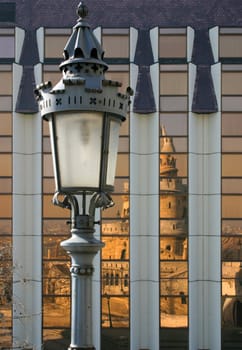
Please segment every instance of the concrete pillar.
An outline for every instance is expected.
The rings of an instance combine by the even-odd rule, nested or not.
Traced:
[[[221,302],[220,271],[220,253],[221,197],[220,193],[221,189],[221,142],[220,77],[220,64],[213,65],[211,69],[216,95],[219,107],[219,112],[205,115],[192,113],[191,108],[196,71],[196,66],[189,63],[189,328],[189,349],[194,350],[200,349],[221,350]],[[214,36],[211,42],[215,43]]]
[[[130,133],[132,136],[130,146],[130,305],[131,317],[130,321],[131,341],[130,349],[135,350],[144,349],[157,350],[159,347],[159,242],[159,113],[158,112],[146,115],[131,113],[130,120]],[[154,87],[156,101],[158,106],[159,63],[155,63],[151,68],[151,76]],[[135,88],[137,79],[138,67],[131,63],[131,86]]]
[[[37,349],[41,349],[41,330],[42,326],[41,307],[41,294],[42,290],[41,273],[41,214],[42,216],[41,187],[42,170],[41,161],[41,121],[37,114],[20,114],[13,112],[13,346],[17,349],[22,349],[26,347]],[[13,108],[15,108],[20,83],[22,74],[22,67],[17,63],[13,65]],[[20,29],[16,28],[16,36],[23,39],[17,43],[16,52],[16,57],[20,58],[21,44],[23,42],[24,32]],[[41,70],[36,69],[37,76],[41,77]]]

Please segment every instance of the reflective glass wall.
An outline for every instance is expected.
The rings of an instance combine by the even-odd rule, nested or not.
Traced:
[[[12,64],[15,54],[14,46],[15,40],[15,33],[14,29],[2,29],[0,31],[0,81],[2,82],[0,88],[0,243],[0,329],[0,344],[6,347],[11,346],[12,338],[12,272],[14,267],[12,265]]]
[[[187,110],[188,96],[188,68],[186,62],[186,29],[160,29],[159,43],[160,65],[160,330],[160,349],[176,349],[179,343],[179,349],[186,349],[188,342],[188,215],[188,202],[187,198],[188,188],[188,126],[188,115]]]
[[[102,212],[101,237],[106,246],[102,249],[101,260],[101,297],[102,301],[101,310],[101,320],[102,324],[101,341],[101,346],[102,350],[106,350],[116,348],[129,349],[130,305],[130,300],[129,296],[130,292],[129,273],[130,260],[129,247],[129,116],[127,116],[127,120],[123,123],[120,134],[118,156],[115,185],[115,191],[112,195],[115,205],[114,207]],[[129,83],[129,30],[125,29],[117,30],[102,29],[102,43],[105,53],[105,58],[110,67],[106,75],[106,79],[122,82],[121,92],[125,93]]]
[[[43,194],[43,217],[42,221],[43,229],[43,253],[42,260],[43,292],[42,300],[43,310],[43,340],[45,349],[50,349],[56,346],[60,349],[65,349],[70,344],[70,260],[66,253],[60,246],[60,242],[70,236],[70,228],[67,222],[70,216],[70,211],[57,207],[52,204],[52,198],[55,190],[49,132],[49,126],[47,122],[43,122],[42,139],[43,161],[43,182],[42,186]],[[71,33],[71,29],[45,29],[45,59],[43,67],[43,81],[51,81],[54,86],[60,80],[61,76],[58,66],[61,60],[63,49]]]
[[[242,109],[242,44],[242,30],[237,28],[220,28],[220,55],[222,63],[222,237],[221,241],[222,261],[222,349],[240,348],[242,344],[241,332],[242,322],[242,220],[242,121],[241,117]]]

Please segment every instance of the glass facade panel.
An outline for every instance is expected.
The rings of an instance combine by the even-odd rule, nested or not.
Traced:
[[[182,136],[186,136],[187,134],[187,114],[185,113],[160,113],[160,123],[161,125],[165,125],[166,131],[168,135]]]
[[[108,58],[110,57],[115,58],[129,58],[129,35],[127,34],[120,35],[120,34],[113,35],[104,34],[102,37],[102,46],[105,52],[105,57]]]
[[[242,35],[234,34],[221,34],[220,37],[220,57],[225,58],[230,57],[228,58],[235,57],[242,57]]]
[[[241,189],[242,179],[241,157],[242,143],[242,127],[241,116],[242,106],[240,102],[242,90],[240,84],[241,76],[241,70],[236,71],[236,67],[232,70],[231,66],[222,65],[222,70],[222,129],[222,230],[221,249],[222,269],[221,273],[222,287],[222,349],[228,349],[228,344],[232,344],[236,336],[236,343],[239,348],[242,344],[241,339],[237,335],[242,324],[242,309],[241,305],[242,285],[242,275],[241,271],[242,257],[242,235],[242,193]],[[223,57],[236,57],[240,56],[240,50],[241,35],[222,35],[220,39],[220,55]]]
[[[186,35],[184,34],[171,35],[167,34],[160,34],[159,39],[159,57],[162,58],[185,58],[186,56]]]
[[[3,347],[8,348],[11,346],[12,338],[12,275],[13,270],[12,261],[12,113],[5,113],[6,110],[11,110],[12,90],[12,67],[9,65],[0,65],[0,80],[2,83],[0,89],[0,238],[1,242],[0,247],[0,343]],[[0,62],[2,58],[14,58],[14,37],[2,36],[0,34]]]
[[[12,117],[11,113],[2,113],[0,110],[0,135],[11,135],[12,133]]]
[[[68,327],[70,323],[70,297],[56,296],[50,295],[52,296],[44,297],[43,312],[43,327],[46,328],[60,328],[60,324],[64,328],[68,328]]]
[[[2,57],[3,58],[11,58],[13,59],[15,55],[15,39],[13,35],[0,35],[0,61]]]
[[[242,194],[242,178],[235,178],[237,179],[231,178],[226,178],[222,179],[222,192],[225,194],[233,193]]]
[[[0,95],[11,95],[12,93],[12,72],[10,71],[0,71],[0,81],[5,83],[1,84],[0,85]]]
[[[0,96],[0,100],[1,110],[4,112],[11,111],[12,107],[12,97],[10,96]]]
[[[242,155],[240,154],[223,154],[222,157],[222,171],[223,177],[238,177],[242,176]]]
[[[176,112],[180,111],[183,112],[187,110],[187,97],[183,96],[161,96],[160,99],[160,108],[161,112]]]
[[[222,198],[222,214],[223,218],[238,218],[241,216],[242,208],[242,196],[240,196],[236,194],[232,195],[223,195]]]
[[[242,86],[241,82],[242,76],[242,72],[238,71],[236,72],[223,72],[222,77],[222,94],[225,95],[241,95],[242,93]]]
[[[70,341],[71,294],[70,277],[70,261],[69,257],[60,245],[61,241],[67,239],[70,235],[70,225],[66,225],[70,218],[70,211],[53,205],[52,200],[55,190],[55,186],[53,174],[53,166],[49,134],[49,124],[43,121],[42,136],[43,153],[42,156],[42,169],[43,195],[42,199],[43,207],[42,215],[43,237],[42,257],[43,299],[43,340],[45,348],[58,347],[68,348]],[[49,62],[61,59],[64,47],[68,39],[70,32],[66,33],[62,30],[54,29],[49,29],[45,31],[45,60]],[[51,81],[53,86],[60,80],[61,76],[56,63],[43,66],[43,81]]]
[[[241,154],[242,150],[242,138],[240,137],[231,137],[233,138],[228,137],[226,138],[224,137],[222,141],[222,152],[233,152],[235,153],[240,152]]]
[[[242,122],[241,113],[222,113],[222,135],[225,136],[227,135],[230,136],[242,135]]]
[[[161,95],[186,95],[187,93],[187,73],[185,72],[161,72],[160,75],[160,91]]]
[[[171,332],[171,337],[177,334],[176,328],[183,328],[188,327],[188,297],[182,294],[178,297],[171,296],[169,297],[165,296],[160,298],[161,321],[161,327],[164,328],[173,328],[174,330],[175,331]]]
[[[182,344],[187,348],[188,334],[185,330],[188,326],[188,200],[187,196],[188,192],[188,137],[187,114],[187,81],[188,77],[186,67],[182,66],[182,72],[179,65],[174,65],[171,72],[169,66],[162,65],[162,71],[160,74],[160,325],[161,329],[160,334],[160,349],[177,349]],[[176,36],[176,44],[180,38],[179,46],[172,50],[173,58],[181,57],[185,57],[185,51],[186,43],[185,38]],[[164,38],[160,35],[160,45],[162,39],[164,45]],[[160,57],[163,58],[163,51],[160,51]],[[167,332],[162,331],[167,328]]]
[[[120,133],[115,182],[115,192],[111,195],[115,205],[107,210],[102,211],[101,228],[101,240],[106,244],[101,253],[101,298],[102,302],[101,307],[101,320],[102,324],[101,335],[101,346],[102,350],[107,350],[111,348],[116,348],[129,349],[130,304],[129,297],[130,292],[129,251],[129,151],[129,115],[126,120],[122,125]],[[121,71],[120,66],[110,65],[109,72],[106,76],[107,79],[122,82],[122,86],[121,91],[125,92],[128,85],[129,87],[129,77],[128,66],[124,66]],[[130,53],[125,50],[120,57],[121,59]],[[113,57],[119,53],[115,50],[109,53]]]
[[[238,112],[242,110],[242,105],[241,96],[223,96],[222,99],[222,108],[224,112],[229,112],[227,111],[234,112]]]
[[[45,58],[56,58],[60,59],[62,57],[63,51],[68,39],[69,39],[69,35],[51,35],[49,34],[45,36]]]

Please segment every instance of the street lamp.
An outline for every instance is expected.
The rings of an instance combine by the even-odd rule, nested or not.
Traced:
[[[54,204],[71,210],[71,237],[60,244],[71,257],[72,297],[71,345],[69,349],[94,349],[92,337],[92,290],[93,258],[104,245],[103,243],[94,237],[95,213],[96,208],[106,209],[114,204],[109,194],[113,191],[118,147],[119,131],[121,124],[125,119],[132,91],[129,87],[126,94],[121,94],[117,89],[122,85],[118,82],[105,79],[104,75],[109,66],[103,61],[104,52],[85,19],[88,13],[87,7],[81,2],[78,7],[77,11],[79,18],[64,49],[64,61],[59,65],[63,76],[54,88],[50,82],[39,85],[35,91],[42,117],[49,122],[56,191],[53,200]],[[86,206],[86,195],[92,195],[87,212]],[[78,197],[76,195],[82,196],[82,210],[80,214]],[[60,200],[60,193],[64,199]]]

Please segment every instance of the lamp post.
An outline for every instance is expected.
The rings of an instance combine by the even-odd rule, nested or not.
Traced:
[[[94,349],[92,334],[92,290],[93,258],[105,244],[94,237],[95,213],[96,208],[106,209],[114,204],[109,194],[113,191],[118,147],[119,129],[126,116],[129,100],[132,91],[129,87],[126,94],[119,93],[118,88],[122,85],[118,82],[106,80],[103,73],[109,68],[103,60],[104,52],[85,19],[88,13],[87,7],[81,1],[77,10],[79,17],[71,35],[64,49],[64,61],[59,65],[63,76],[54,88],[50,82],[39,85],[35,92],[42,118],[49,122],[54,171],[56,191],[53,198],[53,204],[70,209],[71,213],[71,237],[60,244],[71,257],[72,297],[71,342],[69,349],[73,350],[86,349]],[[86,209],[86,195],[91,195],[90,206]],[[82,197],[82,208],[81,213],[77,195]],[[65,196],[60,201],[60,194]]]

